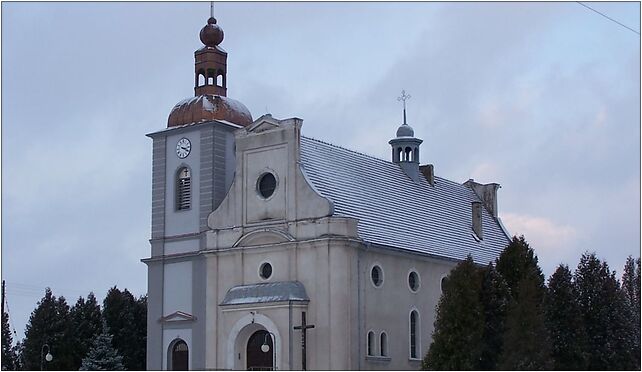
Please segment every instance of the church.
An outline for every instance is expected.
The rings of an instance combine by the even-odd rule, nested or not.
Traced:
[[[302,135],[303,120],[297,117],[278,119],[267,114],[255,119],[244,104],[227,96],[227,52],[220,46],[225,34],[212,16],[199,33],[203,46],[195,52],[194,96],[179,102],[170,112],[166,128],[147,135],[152,141],[152,199],[150,256],[141,260],[148,266],[147,369],[154,370],[230,369],[253,370],[401,370],[418,369],[429,346],[443,279],[469,253],[480,266],[496,259],[510,239],[497,214],[497,183],[481,184],[471,179],[462,184],[436,176],[432,164],[420,165],[421,141],[405,121],[391,127],[390,152],[390,159],[380,159]]]

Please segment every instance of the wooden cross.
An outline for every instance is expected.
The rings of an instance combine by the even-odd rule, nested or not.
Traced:
[[[315,327],[314,325],[310,325],[306,324],[306,312],[302,312],[302,318],[301,325],[299,326],[294,326],[293,329],[296,330],[301,330],[302,332],[301,347],[302,345],[302,370],[306,370],[306,337],[307,329],[311,329]]]
[[[401,96],[397,98],[397,100],[403,102],[403,117],[404,119],[403,124],[407,124],[406,119],[406,101],[412,97],[408,94],[406,94],[405,90],[402,90],[401,95]]]

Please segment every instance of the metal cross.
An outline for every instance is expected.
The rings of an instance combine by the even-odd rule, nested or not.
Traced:
[[[314,325],[310,325],[306,324],[306,312],[302,312],[302,321],[300,326],[294,326],[293,329],[296,330],[301,330],[302,332],[302,337],[301,341],[302,349],[302,370],[306,371],[306,337],[307,329],[310,329],[315,327]]]
[[[397,100],[403,102],[403,116],[404,120],[402,124],[407,125],[406,118],[406,101],[412,97],[408,94],[406,94],[405,90],[402,90],[401,95],[401,96],[397,98]]]

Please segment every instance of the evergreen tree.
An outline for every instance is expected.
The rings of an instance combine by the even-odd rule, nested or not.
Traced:
[[[432,342],[428,352],[423,361],[422,368],[426,369],[449,370],[469,370],[476,369],[481,355],[481,341],[484,328],[483,309],[480,299],[481,283],[480,271],[474,264],[470,254],[466,259],[458,264],[449,274],[441,297],[439,301]]]
[[[549,338],[545,323],[545,319],[542,301],[542,288],[537,277],[528,276],[519,281],[518,291],[519,297],[511,301],[506,320],[506,329],[503,339],[503,349],[499,359],[499,368],[503,370],[548,370],[552,368]]]
[[[633,316],[625,294],[621,289],[614,272],[610,272],[607,264],[602,262],[593,254],[584,253],[575,272],[575,281],[577,288],[579,307],[587,337],[587,343],[585,352],[588,357],[588,370],[618,370],[635,369],[635,357],[631,354],[634,347],[631,344],[635,336]],[[634,352],[639,353],[639,348]]]
[[[104,330],[95,339],[86,357],[82,359],[80,370],[90,371],[93,370],[125,370],[123,363],[123,358],[112,345],[112,336],[107,331],[107,326],[101,327]]]
[[[112,343],[115,348],[123,357],[123,365],[129,370],[144,370],[146,365],[146,299],[137,301],[134,297],[127,289],[121,291],[114,286],[108,292],[103,302],[103,316],[110,331],[113,336]]]
[[[545,303],[547,326],[552,340],[552,354],[555,370],[586,370],[586,357],[584,353],[586,340],[586,336],[581,319],[576,290],[572,281],[572,274],[567,265],[560,265],[550,278]]]
[[[1,335],[2,339],[1,370],[17,370],[17,357],[13,348],[13,341],[10,329],[9,322],[9,317],[8,313],[4,312],[2,314],[2,328]]]
[[[544,289],[544,276],[538,265],[538,259],[533,250],[525,240],[523,235],[519,237],[513,237],[512,241],[503,251],[497,261],[496,268],[506,282],[510,291],[512,299],[518,298],[520,282],[523,278],[532,277],[539,282],[538,286]],[[543,292],[540,294],[543,296]]]
[[[641,315],[640,310],[640,275],[640,259],[635,260],[630,256],[627,259],[623,272],[622,281],[622,290],[631,314],[633,314],[633,322],[632,327],[634,331],[634,336],[630,343],[631,348],[630,353],[633,359],[631,362],[633,368],[640,369],[640,351],[641,326],[640,319]]]
[[[93,293],[89,293],[86,301],[82,296],[70,310],[71,326],[71,334],[73,338],[74,347],[73,352],[73,370],[78,370],[83,359],[89,351],[95,338],[102,332],[102,317],[100,307]]]
[[[16,357],[15,362],[15,370],[20,371],[25,370],[24,364],[23,361],[23,351],[24,349],[22,341],[18,341],[14,347],[12,349],[13,352]]]
[[[51,370],[68,370],[73,367],[72,358],[72,352],[73,346],[71,343],[69,321],[69,308],[64,297],[56,298],[48,287],[44,296],[38,303],[36,309],[32,312],[26,327],[25,337],[23,343],[22,361],[24,362],[24,368],[30,370],[39,370],[41,366],[41,353],[45,344],[49,346],[49,351],[55,358],[50,362],[45,362],[44,368]]]
[[[496,370],[498,359],[503,346],[503,336],[505,325],[505,320],[509,299],[509,292],[507,284],[491,263],[484,269],[480,297],[483,310],[484,325],[481,348],[481,354],[479,364],[476,368],[483,370]]]
[[[538,259],[524,238],[520,235],[519,239],[515,236],[497,260],[497,270],[507,283],[510,295],[509,306],[506,317],[505,330],[503,338],[503,349],[499,358],[499,366],[503,369],[529,370],[540,369],[550,369],[550,349],[548,333],[546,329],[543,302],[545,290],[544,283],[544,277],[538,265]]]

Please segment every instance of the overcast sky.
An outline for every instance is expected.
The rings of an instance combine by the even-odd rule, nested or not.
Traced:
[[[256,119],[267,111],[277,118],[298,117],[304,119],[303,134],[388,160],[389,143],[403,117],[397,98],[403,88],[413,97],[408,101],[408,122],[423,141],[420,162],[435,164],[435,175],[457,181],[498,182],[502,187],[498,193],[499,215],[511,234],[523,234],[535,250],[548,277],[560,262],[574,268],[583,251],[595,252],[620,274],[627,255],[640,255],[640,36],[575,3],[281,3],[216,3],[215,15],[226,34],[222,45],[228,52],[228,96],[244,102]],[[150,256],[151,172],[151,141],[145,134],[165,128],[170,110],[178,101],[193,95],[193,52],[201,46],[197,35],[209,15],[209,3],[2,3],[2,278],[7,281],[7,297],[12,322],[22,339],[27,318],[48,286],[71,303],[93,290],[101,301],[108,288],[115,285],[139,295],[146,294],[146,267],[139,259]],[[639,32],[640,3],[586,3]]]

